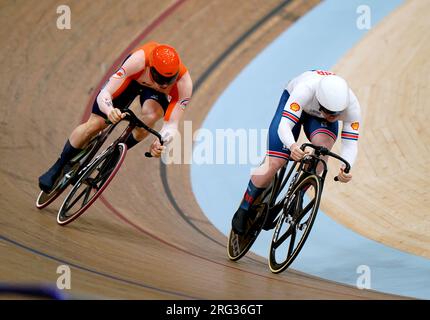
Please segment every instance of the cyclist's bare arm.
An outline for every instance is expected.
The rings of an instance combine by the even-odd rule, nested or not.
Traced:
[[[167,110],[164,120],[163,126],[160,133],[163,138],[163,142],[167,145],[173,140],[178,130],[179,124],[183,116],[185,110],[191,98],[193,86],[191,78],[188,72],[186,72],[177,83],[172,91],[172,99]],[[158,139],[153,142],[151,148],[151,152],[153,156],[158,157],[160,156],[165,147],[160,145]]]
[[[138,50],[131,55],[123,64],[120,69],[111,76],[106,84],[102,89],[97,97],[97,102],[101,111],[106,114],[111,122],[115,123],[119,121],[123,116],[119,110],[113,108],[112,99],[119,95],[127,86],[134,77],[144,70],[145,66],[145,54],[143,50]]]

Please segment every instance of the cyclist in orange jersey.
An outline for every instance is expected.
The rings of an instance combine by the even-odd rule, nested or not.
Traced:
[[[60,156],[47,172],[39,177],[39,187],[45,192],[50,192],[58,179],[61,175],[65,166],[92,138],[107,126],[105,119],[109,119],[113,123],[118,123],[125,115],[119,109],[128,108],[135,98],[139,96],[141,107],[141,119],[152,128],[158,120],[164,117],[164,124],[160,132],[166,145],[172,140],[184,111],[191,98],[193,84],[189,73],[175,49],[168,45],[155,42],[148,42],[135,50],[127,57],[121,66],[109,79],[99,93],[93,105],[91,114],[88,120],[74,129],[66,143]],[[136,128],[130,136],[126,143],[129,150],[149,134],[144,129]],[[153,157],[160,157],[165,148],[157,139],[152,144],[150,150]]]

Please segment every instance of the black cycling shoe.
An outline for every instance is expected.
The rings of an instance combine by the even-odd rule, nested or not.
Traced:
[[[276,226],[278,219],[275,218],[279,215],[278,214],[282,208],[281,206],[278,210],[273,209],[271,211],[270,209],[267,217],[265,223],[262,228],[267,231],[271,230],[272,229]]]
[[[239,208],[234,215],[232,221],[232,228],[235,233],[239,235],[244,235],[247,230],[247,223],[251,217],[248,211],[244,209],[240,208]]]
[[[39,185],[40,189],[46,193],[50,193],[55,185],[62,172],[63,166],[60,162],[59,158],[54,165],[45,173],[39,177]]]
[[[66,164],[63,169],[63,175],[66,176],[67,174],[67,178],[70,178],[70,184],[74,186],[78,180],[79,178],[78,174],[77,176],[77,171],[76,167],[74,170],[74,167],[70,162]]]

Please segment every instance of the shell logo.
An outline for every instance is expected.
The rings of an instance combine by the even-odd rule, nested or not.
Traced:
[[[290,106],[290,109],[296,112],[300,110],[300,108],[299,104],[298,104],[294,102],[294,104],[293,102]]]
[[[352,129],[357,130],[359,129],[359,122],[355,122],[351,124]]]

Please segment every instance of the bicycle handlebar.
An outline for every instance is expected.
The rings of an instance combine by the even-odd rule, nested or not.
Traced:
[[[332,152],[326,148],[321,146],[316,146],[312,144],[308,143],[305,143],[300,147],[303,152],[306,147],[314,148],[316,156],[322,155],[325,156],[330,156],[344,163],[346,167],[345,166],[344,172],[347,173],[350,171],[351,167],[347,160]],[[334,179],[335,181],[339,181],[338,177],[337,175]]]
[[[136,116],[132,110],[128,109],[120,109],[121,113],[125,113],[126,115],[124,119],[122,120],[126,120],[135,125],[138,127],[145,129],[147,131],[157,137],[161,145],[163,145],[163,141],[161,136],[160,133],[155,130],[151,128],[143,122]],[[146,157],[150,158],[154,156],[149,152],[145,152],[145,157]],[[109,120],[107,119],[105,120],[106,124],[111,124],[113,123]]]

